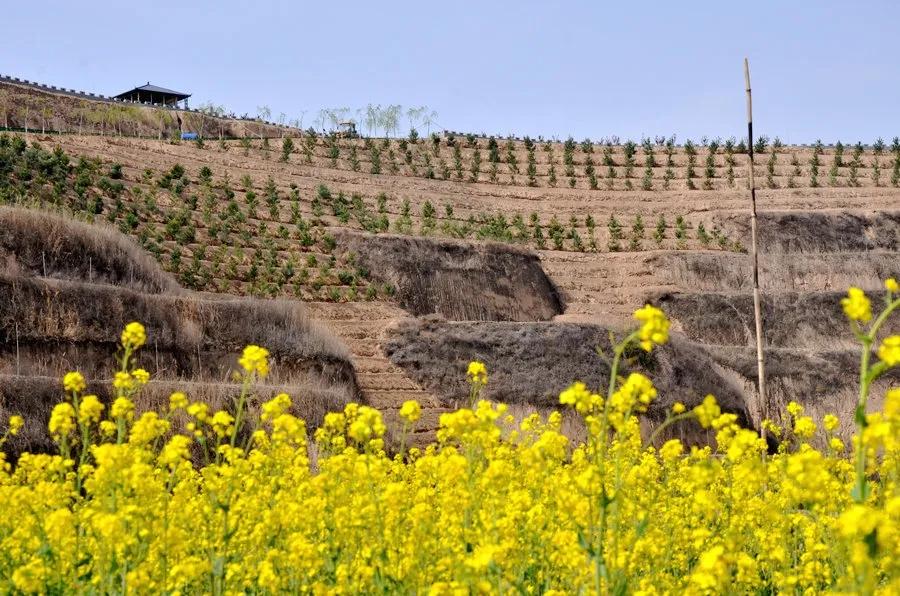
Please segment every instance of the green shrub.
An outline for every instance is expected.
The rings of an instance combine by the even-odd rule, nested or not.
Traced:
[[[537,185],[536,176],[537,172],[535,150],[533,143],[527,152],[527,178],[528,180],[527,185],[531,187],[536,187]]]
[[[711,240],[711,238],[707,232],[703,223],[701,221],[697,227],[696,235],[698,239],[703,247],[708,247]]]
[[[402,234],[409,234],[412,228],[411,211],[411,205],[408,198],[404,198],[402,203],[400,216],[395,220],[394,225],[396,232]]]
[[[499,146],[495,138],[492,135],[488,140],[489,162],[493,164],[498,164],[500,161]]]
[[[433,232],[436,225],[435,215],[436,211],[432,203],[428,199],[423,203],[422,212],[421,235],[428,235]]]
[[[629,249],[632,251],[637,251],[642,249],[642,241],[644,237],[644,226],[641,215],[639,213],[635,218],[635,219],[631,229],[631,234],[629,244]]]
[[[676,248],[681,249],[686,249],[687,231],[687,226],[683,216],[680,215],[676,217],[675,228]]]
[[[514,239],[518,242],[524,242],[528,240],[531,235],[525,222],[521,214],[516,212],[511,223],[514,233]]]
[[[453,144],[453,152],[454,168],[456,175],[456,179],[462,179],[463,175],[463,170],[462,157],[461,150],[458,144]]]
[[[381,154],[381,150],[377,147],[373,145],[370,149],[370,173],[374,175],[378,175],[382,173]]]
[[[657,221],[653,237],[656,242],[658,246],[661,246],[663,241],[666,237],[666,233],[667,223],[663,214],[660,214]]]
[[[620,242],[623,234],[622,227],[613,214],[611,214],[607,224],[609,236],[607,246],[609,251],[614,252],[621,250]]]
[[[559,251],[564,249],[564,229],[554,214],[548,226],[548,236],[552,239],[554,250]]]
[[[472,154],[472,159],[470,169],[470,182],[476,182],[478,181],[481,169],[481,163],[482,159],[481,152],[479,148],[475,148]]]
[[[294,150],[294,143],[290,136],[283,139],[282,145],[281,162],[287,162]]]
[[[775,168],[777,160],[777,154],[773,146],[773,149],[767,162],[767,174],[766,178],[767,182],[767,186],[770,188],[777,188],[777,184],[774,177],[776,172]]]
[[[693,179],[695,175],[696,153],[696,148],[692,141],[689,138],[684,145],[685,152],[688,158],[688,162],[686,168],[686,182],[688,189],[696,189]]]
[[[765,153],[768,145],[769,139],[766,135],[759,135],[754,144],[754,152],[761,154]]]
[[[652,190],[653,186],[652,182],[653,176],[653,170],[651,166],[647,165],[645,168],[644,173],[642,180],[642,189],[646,191]]]

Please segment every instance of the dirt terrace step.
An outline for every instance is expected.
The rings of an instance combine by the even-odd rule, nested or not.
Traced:
[[[420,386],[402,372],[371,373],[358,373],[357,376],[358,383],[363,392],[382,390],[421,390]]]
[[[406,400],[416,400],[424,407],[444,407],[434,396],[423,390],[419,389],[417,390],[374,390],[366,391],[364,394],[372,406],[381,409],[386,409],[399,408]]]

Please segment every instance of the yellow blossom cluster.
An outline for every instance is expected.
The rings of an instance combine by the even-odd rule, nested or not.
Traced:
[[[660,345],[665,344],[668,340],[668,336],[670,323],[662,310],[649,304],[634,312],[634,318],[642,324],[638,331],[640,346],[646,351],[650,351],[654,345]]]
[[[328,414],[310,441],[304,421],[293,415],[291,397],[282,393],[259,405],[259,415],[247,416],[254,379],[268,371],[268,352],[251,345],[238,360],[246,383],[234,402],[217,411],[179,391],[172,394],[164,411],[138,411],[133,394],[116,396],[106,405],[67,375],[64,400],[50,415],[50,431],[59,445],[58,453],[22,453],[13,465],[0,460],[0,501],[11,515],[0,516],[0,593],[267,593],[338,594],[413,593],[426,594],[523,593],[535,594],[898,593],[900,589],[900,388],[887,391],[881,411],[861,411],[852,449],[815,449],[819,433],[832,440],[841,421],[829,414],[818,425],[797,402],[788,404],[785,430],[771,453],[757,431],[745,428],[710,395],[693,409],[675,402],[661,428],[676,422],[710,429],[709,446],[642,438],[640,415],[660,399],[651,379],[635,371],[620,375],[613,365],[609,392],[578,382],[560,395],[560,402],[576,412],[588,431],[585,441],[573,442],[562,433],[560,413],[515,420],[505,406],[479,398],[488,374],[483,363],[469,375],[474,405],[441,416],[436,442],[425,447],[395,450],[385,443],[386,427],[379,410],[358,403]],[[667,339],[668,322],[646,309],[639,320],[653,329],[629,335],[628,343],[658,345]],[[412,428],[422,414],[417,402],[406,402],[398,414]],[[0,444],[23,427],[21,418],[11,417]],[[141,338],[123,334],[124,353]],[[126,356],[119,371],[136,378]],[[882,358],[874,372],[888,366]]]
[[[848,296],[841,300],[842,307],[846,315],[850,320],[865,323],[871,320],[871,303],[861,288],[851,287],[848,291]]]
[[[254,345],[250,345],[245,348],[242,355],[239,360],[240,366],[248,373],[255,373],[264,378],[268,373],[269,368],[268,363],[269,352],[264,348]]]

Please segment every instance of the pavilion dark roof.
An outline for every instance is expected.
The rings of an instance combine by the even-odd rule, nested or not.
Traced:
[[[188,94],[172,90],[149,84],[149,82],[145,85],[143,85],[122,93],[114,97],[120,98],[131,95],[137,92],[155,93],[167,95],[183,99],[190,97],[190,94]]]

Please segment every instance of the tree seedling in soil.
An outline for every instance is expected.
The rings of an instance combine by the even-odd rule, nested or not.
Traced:
[[[656,225],[654,233],[654,239],[658,247],[661,247],[663,241],[666,237],[666,233],[667,223],[663,214],[660,214],[658,219]]]
[[[622,239],[622,227],[613,214],[611,214],[607,224],[609,234],[608,245],[608,250],[612,252],[618,252],[621,248],[620,242]]]
[[[682,215],[676,216],[675,227],[676,249],[682,250],[686,248],[687,232],[687,225]]]
[[[639,213],[635,218],[635,219],[631,229],[631,235],[629,243],[629,250],[634,251],[638,251],[642,249],[642,241],[644,237],[644,226],[641,215]]]

